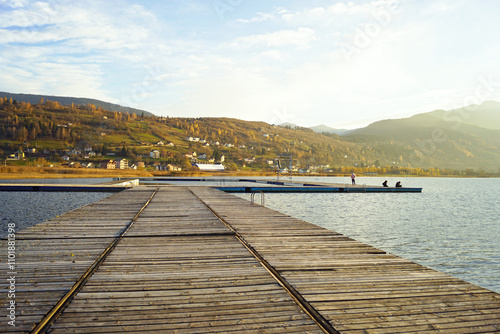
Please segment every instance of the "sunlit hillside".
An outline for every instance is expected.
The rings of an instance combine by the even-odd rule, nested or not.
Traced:
[[[35,148],[38,154],[44,151],[47,159],[60,158],[61,152],[72,149],[78,151],[90,146],[97,155],[89,160],[103,159],[110,154],[126,157],[133,161],[148,160],[153,149],[159,150],[160,159],[188,167],[192,154],[206,156],[206,160],[220,161],[222,155],[226,165],[232,169],[272,170],[272,162],[278,155],[290,155],[296,170],[344,172],[356,167],[363,172],[377,171],[377,167],[388,169],[411,168],[454,169],[458,170],[473,169],[497,172],[500,166],[500,130],[482,128],[464,122],[458,126],[432,114],[422,114],[406,119],[381,121],[342,136],[329,133],[317,133],[310,129],[298,127],[282,127],[261,122],[251,122],[227,118],[176,118],[141,115],[110,110],[91,104],[65,106],[58,102],[40,99],[36,104],[0,97],[0,156],[6,157],[19,149]]]

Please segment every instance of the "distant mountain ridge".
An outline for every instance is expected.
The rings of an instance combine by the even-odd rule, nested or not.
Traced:
[[[45,100],[56,101],[65,106],[70,106],[72,102],[77,105],[81,105],[92,104],[97,107],[99,106],[106,110],[116,111],[121,112],[125,112],[130,114],[134,113],[139,116],[142,114],[145,116],[154,116],[154,114],[150,112],[143,110],[119,105],[99,100],[94,99],[73,97],[55,96],[35,94],[20,94],[4,92],[0,92],[0,97],[12,98],[13,100],[20,101],[28,102],[32,104],[35,104],[39,102],[42,97]]]
[[[311,127],[307,127],[317,133],[325,133],[341,135],[345,134],[351,130],[345,129],[339,129],[333,128],[323,124],[315,126]],[[287,122],[285,123],[280,124],[281,127],[287,127],[293,129],[294,129],[300,126],[297,125],[292,123]]]
[[[333,128],[323,124],[320,125],[314,126],[309,128],[318,133],[331,133],[341,135],[345,134],[351,130],[345,129],[343,129]]]
[[[453,123],[457,126],[464,124],[471,125],[488,129],[493,129],[500,130],[500,102],[492,101],[487,101],[479,105],[471,105],[466,107],[447,111],[443,110],[436,110],[428,113],[420,114],[436,117],[442,120]]]
[[[348,140],[358,143],[363,143],[375,151],[392,152],[400,156],[400,161],[408,160],[412,164],[422,165],[426,167],[435,167],[459,169],[464,166],[472,166],[477,169],[492,170],[500,170],[500,102],[488,101],[478,105],[473,105],[448,111],[440,110],[415,115],[408,118],[384,120],[375,122],[364,128],[354,130],[342,137]]]

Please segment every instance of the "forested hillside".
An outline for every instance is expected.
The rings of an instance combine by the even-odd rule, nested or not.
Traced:
[[[109,158],[109,155],[126,157],[132,161],[151,161],[150,152],[155,149],[159,151],[159,161],[167,161],[188,168],[193,158],[206,155],[205,161],[219,161],[223,155],[225,165],[232,169],[273,170],[272,161],[279,155],[291,155],[295,171],[318,172],[326,171],[345,173],[353,170],[359,173],[372,172],[392,172],[418,174],[435,173],[437,169],[473,169],[497,172],[500,165],[500,147],[498,130],[485,130],[464,123],[458,131],[437,117],[426,115],[408,119],[378,122],[343,137],[335,134],[317,133],[310,129],[298,127],[281,127],[261,122],[251,122],[226,118],[178,118],[162,117],[108,110],[90,103],[65,106],[56,101],[43,100],[33,103],[0,97],[0,156],[6,158],[20,149],[36,148],[36,152],[31,155],[50,161],[60,161],[60,157],[70,151],[75,152],[74,161],[95,161]],[[82,151],[90,145],[96,155],[88,158]]]
[[[134,113],[138,115],[153,116],[153,114],[147,111],[128,107],[103,101],[94,99],[84,98],[71,97],[59,96],[53,96],[33,94],[17,94],[5,92],[0,92],[0,97],[4,97],[10,100],[11,99],[18,101],[27,102],[33,104],[37,104],[41,100],[48,100],[59,103],[63,106],[80,105],[85,105],[89,104],[108,110],[130,113],[130,114]]]

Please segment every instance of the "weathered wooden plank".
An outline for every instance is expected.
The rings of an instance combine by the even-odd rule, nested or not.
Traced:
[[[185,188],[161,189],[122,240],[51,328],[51,332],[87,332],[159,331],[216,332],[243,330],[270,332],[290,332],[306,330],[317,333],[322,332],[313,320],[303,313],[290,297],[237,239],[231,231]],[[143,315],[140,320],[126,318],[138,312]],[[89,323],[88,318],[96,319]]]
[[[116,205],[114,209],[96,204],[91,204],[86,206],[16,233],[16,310],[16,323],[15,332],[27,332],[72,286],[88,267],[130,221],[139,209],[120,210],[120,206]],[[116,194],[101,201],[107,203],[119,203],[125,200],[132,207],[142,207],[153,190],[142,191],[136,189]],[[101,222],[84,228],[79,223],[79,218],[87,216],[91,222]],[[1,321],[0,326],[0,332],[12,331],[12,326],[8,325],[6,321]],[[0,271],[0,282],[6,282],[6,271]],[[0,240],[0,248],[6,249],[6,240]],[[2,309],[6,309],[7,298],[2,298]],[[56,284],[50,288],[43,284],[49,282]],[[107,219],[113,217],[109,224]]]

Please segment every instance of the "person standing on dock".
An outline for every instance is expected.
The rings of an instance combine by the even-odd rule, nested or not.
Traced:
[[[353,185],[357,184],[355,182],[356,174],[355,176],[354,171],[351,175],[352,185]]]

